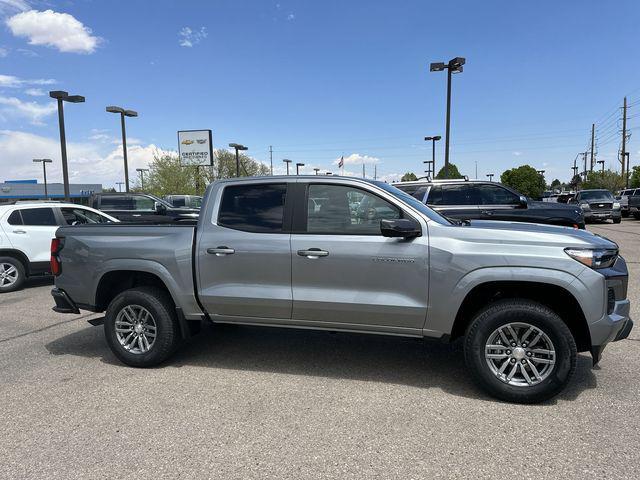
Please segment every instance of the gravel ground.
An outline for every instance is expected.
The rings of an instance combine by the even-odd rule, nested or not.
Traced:
[[[592,369],[590,355],[580,354],[576,376],[564,394],[547,403],[533,406],[512,405],[491,399],[478,390],[467,377],[459,344],[449,345],[400,338],[246,327],[208,328],[162,367],[143,371],[122,366],[108,350],[101,327],[92,327],[85,321],[95,315],[61,315],[51,312],[50,281],[40,280],[22,291],[0,296],[0,478],[4,479],[139,478],[315,478],[523,478],[637,478],[640,420],[640,329],[636,328],[630,339],[608,346],[598,367]],[[625,220],[622,224],[589,226],[592,230],[618,242],[629,266],[633,318],[639,318],[640,221]]]

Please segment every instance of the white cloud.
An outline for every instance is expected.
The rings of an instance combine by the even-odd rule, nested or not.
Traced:
[[[356,165],[354,164],[362,165],[363,163],[367,165],[372,164],[379,163],[380,160],[376,157],[373,157],[356,153],[352,153],[351,155],[344,157],[344,164],[347,165]],[[338,158],[332,162],[334,165],[338,165],[340,158]]]
[[[22,12],[30,9],[30,7],[25,0],[0,0],[0,13],[7,14],[18,12]]]
[[[42,11],[30,10],[10,17],[6,22],[13,35],[28,38],[30,45],[42,45],[55,48],[62,52],[81,53],[89,54],[94,52],[100,42],[100,38],[93,36],[91,30],[70,14],[55,12],[51,10]]]
[[[8,97],[0,96],[0,115],[5,119],[12,117],[27,118],[32,125],[43,125],[42,119],[56,111],[56,104],[52,102],[45,104],[40,104],[36,102],[25,102],[15,97]]]
[[[24,91],[25,95],[34,96],[43,96],[47,93],[45,91],[39,88],[29,88]]]
[[[56,83],[56,80],[52,79],[22,79],[12,75],[8,75],[0,74],[0,88],[17,88],[30,85],[51,85]]]
[[[180,30],[178,34],[179,38],[179,45],[183,47],[192,47],[207,38],[208,34],[204,26],[198,30],[194,30],[189,27],[184,27]]]
[[[0,58],[4,58],[8,56],[9,52],[8,48],[0,47]]]
[[[35,51],[28,49],[19,48],[15,50],[20,53],[24,56],[29,57],[37,57],[39,56]]]
[[[20,131],[0,130],[0,149],[3,153],[0,157],[0,169],[7,178],[36,178],[40,171],[29,161],[24,159],[39,158],[50,158],[54,161],[47,169],[48,179],[52,182],[62,182],[59,139],[51,138]],[[67,142],[70,181],[78,183],[100,183],[106,186],[114,185],[116,181],[122,181],[124,177],[124,170],[122,150],[121,146],[114,149],[103,150],[105,146],[89,142],[83,143]],[[128,158],[130,179],[135,178],[135,168],[146,168],[153,159],[154,154],[160,154],[169,153],[152,144],[132,146],[128,148]]]
[[[511,153],[515,156],[521,156],[522,154],[523,153],[519,151],[515,151]]]
[[[109,135],[102,133],[97,133],[88,137],[90,140],[101,141],[103,142],[109,140],[111,137]]]

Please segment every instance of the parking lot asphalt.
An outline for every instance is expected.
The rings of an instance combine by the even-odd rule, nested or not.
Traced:
[[[96,314],[62,315],[51,312],[50,280],[31,281],[26,290],[0,295],[0,479],[140,478],[296,478],[552,478],[636,478],[640,460],[640,327],[628,339],[608,346],[599,365],[592,369],[590,355],[580,354],[576,375],[564,394],[544,404],[528,406],[504,403],[486,396],[473,385],[465,370],[460,345],[377,336],[228,326],[208,328],[159,368],[143,370],[125,367],[109,352],[101,329],[85,322]],[[618,242],[629,267],[633,319],[640,319],[640,221],[625,219],[621,225],[589,225],[591,230]]]

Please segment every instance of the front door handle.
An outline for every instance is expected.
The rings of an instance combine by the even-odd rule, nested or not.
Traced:
[[[493,213],[492,211],[484,210],[481,212],[484,215],[490,216],[494,214]]]
[[[309,248],[311,249],[303,250],[298,250],[297,253],[299,256],[303,256],[312,259],[316,259],[320,257],[325,257],[329,255],[329,252],[322,250],[318,248]]]
[[[211,254],[215,254],[217,256],[223,256],[230,255],[235,253],[235,249],[224,246],[218,246],[220,247],[213,248],[209,248],[207,249],[207,253]]]
[[[13,233],[18,234],[26,234],[26,231],[22,230],[14,230]]]

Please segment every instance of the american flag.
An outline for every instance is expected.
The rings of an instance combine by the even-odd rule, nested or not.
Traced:
[[[342,156],[338,164],[338,167],[341,168],[343,167],[344,163],[344,157]]]

